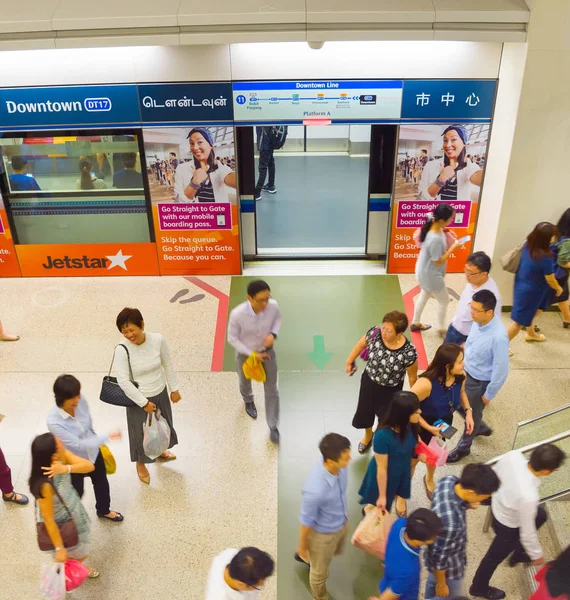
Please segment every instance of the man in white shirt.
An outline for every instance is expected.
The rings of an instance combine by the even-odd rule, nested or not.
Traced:
[[[205,600],[257,600],[259,596],[259,591],[267,579],[273,574],[275,565],[273,559],[266,553],[254,547],[247,547],[240,550],[234,549],[227,549],[215,557],[212,561],[208,577]]]
[[[470,307],[470,303],[475,292],[486,289],[491,291],[495,296],[497,300],[497,305],[495,309],[495,314],[501,314],[502,306],[501,297],[496,283],[489,275],[491,267],[491,259],[481,250],[470,255],[464,268],[467,284],[460,297],[456,313],[447,331],[444,343],[454,343],[464,346],[472,326],[473,322]]]
[[[240,392],[244,401],[246,413],[253,419],[257,419],[257,410],[255,406],[251,380],[246,378],[243,371],[243,364],[254,351],[262,362],[267,377],[264,383],[266,418],[270,431],[270,438],[273,443],[279,443],[278,421],[279,416],[278,366],[274,345],[281,328],[281,313],[277,302],[271,298],[270,286],[264,280],[256,280],[249,283],[247,290],[247,300],[233,309],[230,315],[228,327],[228,342],[236,349],[236,365],[239,381]]]
[[[496,534],[474,577],[470,592],[472,596],[495,600],[500,600],[506,596],[504,591],[489,585],[490,580],[497,567],[510,555],[509,565],[512,567],[521,562],[531,562],[536,566],[543,565],[545,561],[538,536],[538,529],[543,525],[547,518],[544,508],[539,505],[540,497],[539,493],[540,477],[548,476],[561,466],[566,457],[565,453],[554,444],[543,444],[532,452],[529,463],[520,451],[514,450],[504,455],[494,467],[502,485],[492,498],[493,528]]]

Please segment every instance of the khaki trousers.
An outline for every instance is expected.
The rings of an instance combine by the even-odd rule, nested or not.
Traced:
[[[312,595],[314,600],[328,600],[329,596],[326,585],[326,583],[329,573],[329,566],[334,556],[341,554],[345,543],[348,531],[348,522],[342,529],[334,533],[328,534],[321,534],[314,531],[310,534],[308,546],[310,563],[310,584]]]

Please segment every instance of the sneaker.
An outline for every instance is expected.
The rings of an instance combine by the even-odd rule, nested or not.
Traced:
[[[265,185],[262,189],[262,191],[267,192],[273,194],[277,193],[275,192],[277,191],[275,186],[273,185],[274,186]]]
[[[259,201],[263,198],[262,197],[260,193],[255,193],[254,195],[254,199],[255,201]]]

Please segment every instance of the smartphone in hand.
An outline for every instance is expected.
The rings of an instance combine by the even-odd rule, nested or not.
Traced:
[[[441,434],[445,439],[450,439],[457,433],[457,429],[448,424],[441,419],[434,422],[434,426],[440,428]]]

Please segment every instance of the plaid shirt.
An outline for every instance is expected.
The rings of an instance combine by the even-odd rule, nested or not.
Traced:
[[[466,546],[467,542],[466,509],[468,503],[460,499],[456,494],[454,488],[459,479],[454,476],[447,476],[440,480],[435,491],[430,509],[437,514],[443,522],[444,530],[433,545],[428,546],[425,558],[426,567],[431,571],[436,570],[446,571],[446,579],[458,580],[463,578],[466,564]]]

